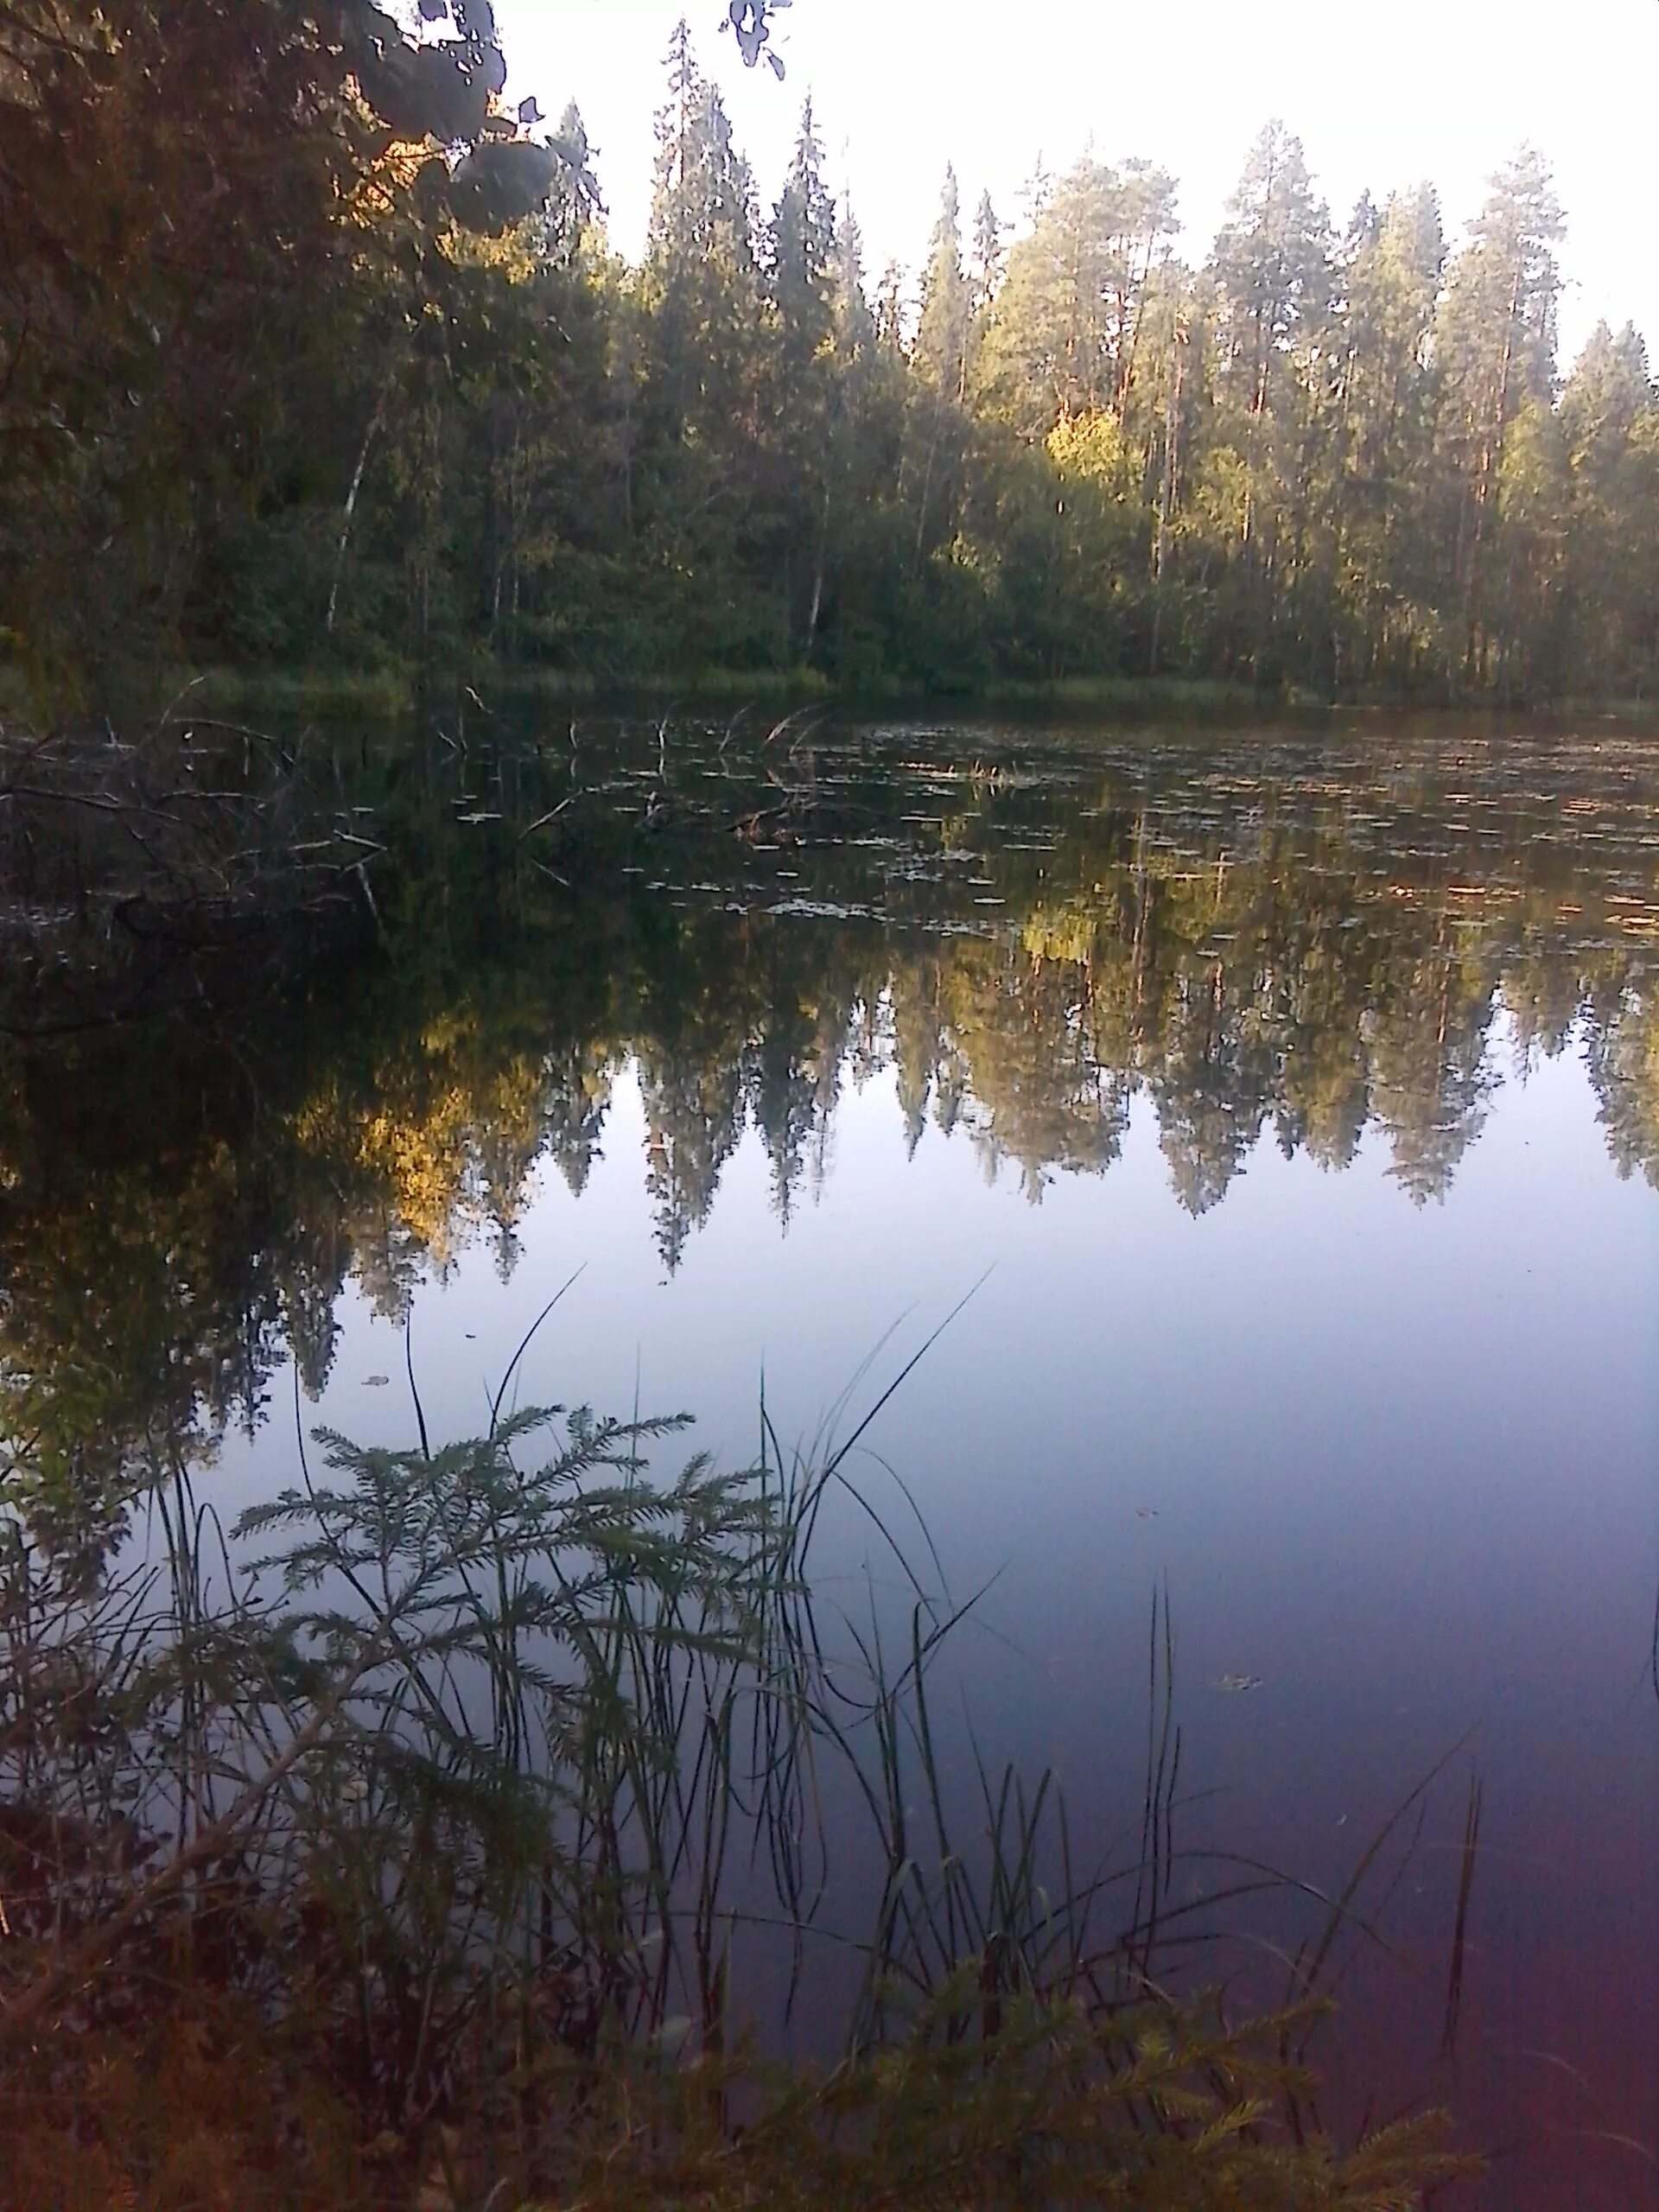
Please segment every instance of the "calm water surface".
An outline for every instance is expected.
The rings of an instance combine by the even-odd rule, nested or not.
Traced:
[[[180,1013],[133,1038],[19,1049],[3,1070],[3,1358],[41,1406],[99,1404],[110,1433],[167,1418],[213,1452],[226,1513],[292,1478],[294,1357],[315,1420],[366,1440],[411,1440],[400,1319],[412,1292],[415,1361],[434,1428],[469,1434],[537,1309],[582,1269],[524,1363],[528,1397],[696,1414],[700,1444],[738,1465],[754,1455],[760,1396],[788,1436],[849,1421],[971,1292],[870,1433],[859,1478],[896,1514],[902,1476],[957,1596],[985,1587],[947,1685],[989,1751],[1063,1777],[1076,1832],[1104,1838],[1139,1813],[1149,1608],[1166,1591],[1174,1628],[1185,1847],[1233,1850],[1339,1888],[1388,1815],[1440,1767],[1400,1834],[1415,1840],[1382,1921],[1393,1955],[1362,1943],[1328,2062],[1344,2113],[1443,2096],[1501,2160],[1468,2202],[1542,2212],[1659,2202],[1659,1708],[1654,1660],[1659,1512],[1659,742],[1608,726],[1551,735],[1360,722],[1327,731],[1097,735],[1000,728],[791,728],[763,747],[720,730],[578,732],[471,757],[454,791],[423,787],[405,873],[383,898],[388,947],[327,974],[289,1007]],[[1454,2033],[1446,1996],[1471,1780],[1482,1808]],[[889,1572],[849,1511],[821,1555],[830,1590]],[[568,801],[531,839],[509,828]]]

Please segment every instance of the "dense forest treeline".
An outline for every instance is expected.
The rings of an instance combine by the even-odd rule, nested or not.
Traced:
[[[1263,1142],[1344,1169],[1371,1131],[1411,1200],[1442,1196],[1478,1139],[1510,1058],[1583,1052],[1614,1163],[1659,1185],[1659,897],[1649,791],[1632,748],[1578,748],[1566,759],[1522,741],[1411,751],[1368,771],[1369,732],[1148,758],[988,748],[976,771],[909,733],[834,741],[777,778],[708,732],[678,731],[664,782],[655,730],[582,728],[581,747],[373,754],[345,790],[375,826],[379,949],[283,989],[249,968],[241,1000],[213,969],[185,978],[176,1017],[3,1041],[16,1007],[0,1001],[0,1435],[28,1436],[57,1478],[118,1493],[124,1453],[145,1438],[257,1416],[270,1376],[290,1349],[309,1388],[327,1382],[348,1280],[385,1314],[401,1314],[422,1275],[481,1236],[510,1274],[540,1166],[582,1190],[638,1086],[645,1179],[662,1267],[677,1268],[749,1133],[765,1147],[781,1221],[812,1200],[849,1085],[889,1086],[895,1146],[956,1142],[1038,1198],[1056,1175],[1111,1172],[1137,1102],[1154,1119],[1173,1200],[1196,1214],[1218,1203]]]
[[[505,71],[488,8],[425,6],[418,54],[363,0],[306,6],[6,1],[0,28],[0,648],[40,686],[90,689],[162,664],[534,664],[597,679],[813,668],[835,683],[942,686],[1165,672],[1351,694],[1505,698],[1646,695],[1659,657],[1659,400],[1637,334],[1599,328],[1563,379],[1555,346],[1562,217],[1539,156],[1517,154],[1453,251],[1432,188],[1398,191],[1332,223],[1294,137],[1275,122],[1256,141],[1207,261],[1179,258],[1176,181],[1145,161],[1084,158],[1030,185],[1018,226],[985,200],[970,214],[950,178],[918,283],[865,268],[855,213],[834,193],[810,101],[779,199],[766,209],[683,24],[668,57],[648,239],[638,266],[613,252],[582,117],[496,114]]]

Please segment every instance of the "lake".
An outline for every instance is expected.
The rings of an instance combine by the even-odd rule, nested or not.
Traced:
[[[847,1464],[861,1497],[969,1615],[952,1638],[937,1697],[951,1773],[968,1775],[971,1743],[1064,1783],[1073,1837],[1104,1843],[1139,1821],[1147,1751],[1148,1624],[1167,1606],[1180,1748],[1170,1896],[1179,1904],[1248,1859],[1336,1897],[1361,1867],[1337,2022],[1322,2045],[1333,2118],[1445,2099],[1497,2164],[1460,2202],[1533,2212],[1659,2202],[1659,737],[1611,721],[1551,728],[1340,715],[1317,724],[1162,731],[757,717],[472,728],[346,748],[377,854],[351,934],[278,989],[179,988],[132,1020],[9,1042],[0,1060],[0,1338],[11,1427],[57,1439],[64,1539],[94,1545],[137,1439],[171,1438],[224,1517],[293,1478],[296,1419],[404,1446],[415,1431],[404,1344],[433,1431],[467,1435],[549,1299],[514,1381],[525,1399],[696,1414],[696,1443],[733,1466],[756,1456],[762,1408],[783,1440],[849,1429],[925,1346]],[[818,1555],[828,1601],[901,1614],[906,1599],[875,1523],[845,1497]],[[1279,1891],[1239,1901],[1227,1968],[1271,1998],[1301,1925]]]

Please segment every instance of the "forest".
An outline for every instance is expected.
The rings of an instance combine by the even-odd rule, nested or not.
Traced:
[[[1393,189],[1333,219],[1290,129],[1262,129],[1207,258],[1182,258],[1177,180],[1145,159],[1087,153],[1060,174],[1033,173],[1019,210],[963,207],[950,175],[915,270],[866,268],[855,210],[835,193],[810,98],[780,196],[766,207],[685,22],[665,57],[649,237],[637,266],[611,247],[597,159],[574,103],[550,130],[533,99],[510,111],[492,10],[426,0],[406,30],[362,0],[85,6],[5,0],[0,35],[0,677],[52,698],[146,698],[181,669],[461,676],[522,669],[578,688],[719,677],[915,694],[1162,676],[1328,697],[1516,702],[1646,696],[1659,653],[1659,400],[1637,331],[1598,328],[1565,375],[1556,348],[1564,220],[1541,155],[1521,149],[1455,244],[1431,185]]]

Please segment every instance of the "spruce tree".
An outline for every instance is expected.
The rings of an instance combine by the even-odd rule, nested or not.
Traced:
[[[917,363],[933,386],[948,399],[960,401],[964,395],[972,299],[963,263],[958,188],[954,168],[947,168],[939,213],[930,243],[915,351]]]
[[[794,151],[772,220],[771,238],[771,289],[779,323],[785,362],[793,369],[811,359],[830,339],[835,321],[836,234],[835,202],[823,179],[823,156],[810,97],[804,106]]]
[[[971,296],[972,313],[976,320],[982,319],[991,308],[1006,273],[1007,253],[1006,243],[1007,226],[998,218],[988,190],[982,192],[976,214]]]
[[[834,308],[836,343],[844,362],[855,359],[873,348],[876,335],[875,319],[865,290],[861,228],[849,206],[842,213],[836,236],[834,275]]]

